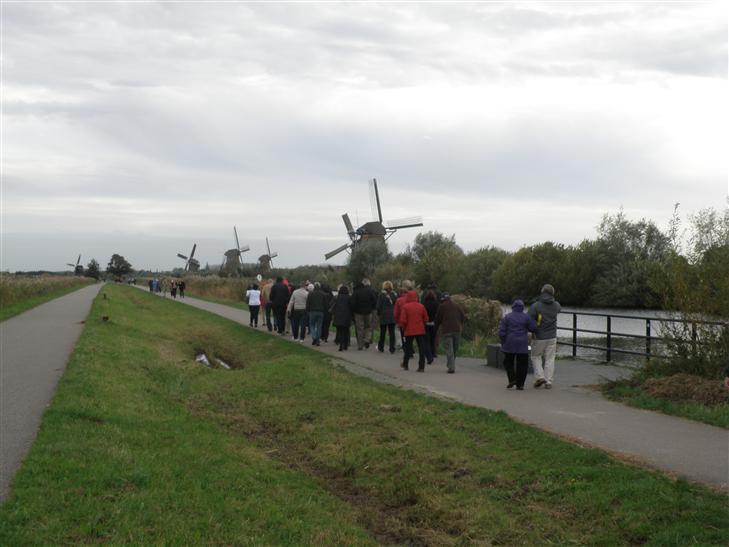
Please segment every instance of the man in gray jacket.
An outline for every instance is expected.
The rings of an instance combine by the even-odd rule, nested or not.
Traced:
[[[557,318],[562,306],[554,298],[555,289],[551,284],[545,284],[541,290],[541,294],[535,303],[530,307],[529,314],[537,323],[537,328],[531,350],[532,363],[536,379],[534,385],[535,389],[544,385],[546,390],[552,388],[557,341]]]

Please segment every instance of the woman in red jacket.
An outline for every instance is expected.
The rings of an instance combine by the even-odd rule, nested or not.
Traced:
[[[424,306],[418,302],[417,294],[414,290],[408,292],[405,297],[405,302],[399,310],[398,322],[403,331],[405,336],[404,349],[404,357],[402,365],[403,369],[408,370],[408,363],[409,359],[413,354],[413,342],[417,343],[419,354],[419,363],[418,372],[424,372],[426,357],[430,363],[433,359],[428,355],[425,341],[426,325],[428,321],[428,315]]]

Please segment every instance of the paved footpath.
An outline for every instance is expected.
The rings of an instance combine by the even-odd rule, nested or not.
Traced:
[[[103,284],[97,283],[53,300],[0,323],[0,503],[7,497],[11,481],[35,438],[45,409],[52,399],[56,385],[63,373],[74,346],[81,333],[93,299]]]
[[[589,386],[606,379],[615,379],[630,372],[623,368],[569,360],[559,360],[556,365],[555,384],[553,390],[531,389],[531,382],[524,391],[507,390],[505,372],[484,366],[484,360],[458,358],[456,365],[456,374],[447,375],[444,358],[440,356],[422,373],[401,370],[399,366],[400,354],[379,353],[373,345],[368,350],[339,352],[332,342],[315,348],[306,340],[307,346],[342,360],[349,371],[377,380],[480,407],[504,411],[517,420],[570,439],[580,444],[600,448],[625,459],[716,488],[729,490],[729,431],[685,419],[630,407],[609,401]],[[248,311],[187,297],[182,302],[227,318],[248,326]]]

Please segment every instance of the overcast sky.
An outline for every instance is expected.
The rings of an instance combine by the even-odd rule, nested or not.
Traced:
[[[201,263],[220,264],[224,251],[233,245],[233,224],[250,251],[243,259],[253,263],[264,250],[267,235],[282,266],[324,263],[324,253],[346,242],[342,212],[363,223],[371,218],[367,180],[377,177],[385,219],[422,215],[426,229],[452,234],[466,251],[492,244],[510,250],[548,240],[570,244],[592,236],[603,214],[623,207],[629,218],[647,217],[665,228],[676,201],[684,215],[706,207],[725,208],[728,190],[727,13],[726,2],[486,3],[334,3],[100,2],[14,3],[2,1],[2,270],[61,269],[81,252],[84,265],[93,257],[105,266],[113,252],[122,254],[137,268],[166,269],[183,264],[175,253],[187,254],[195,241]],[[418,230],[403,230],[389,240],[395,253],[412,241]]]

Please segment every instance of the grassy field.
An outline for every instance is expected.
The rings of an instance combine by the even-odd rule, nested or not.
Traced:
[[[13,495],[0,510],[0,545],[106,543],[154,544],[327,545],[409,544],[414,545],[729,545],[727,496],[613,460],[601,451],[581,448],[510,420],[506,414],[440,401],[350,375],[321,354],[172,301],[119,285],[107,289],[109,300],[97,300],[36,441],[15,480]],[[235,370],[209,369],[194,362],[195,353],[202,350],[235,366]]]
[[[76,290],[95,281],[87,277],[64,276],[18,277],[4,274],[0,276],[0,322],[53,299]]]

